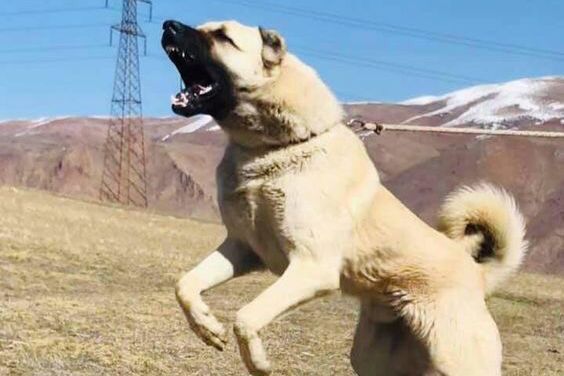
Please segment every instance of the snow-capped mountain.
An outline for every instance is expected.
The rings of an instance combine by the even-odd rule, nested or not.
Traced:
[[[564,125],[564,77],[543,77],[539,78],[528,78],[497,84],[479,85],[439,96],[424,96],[405,101],[399,104],[407,106],[421,107],[423,111],[403,120],[404,124],[426,124],[430,122],[445,126],[476,125],[491,128],[502,128],[518,126],[522,122],[538,125],[548,122],[559,122]]]

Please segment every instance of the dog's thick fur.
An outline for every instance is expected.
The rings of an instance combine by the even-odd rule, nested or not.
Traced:
[[[233,85],[233,109],[217,120],[231,140],[217,172],[219,205],[228,234],[222,245],[199,265],[180,279],[176,291],[177,297],[194,331],[207,343],[222,350],[227,333],[201,298],[201,292],[262,265],[281,277],[237,313],[234,329],[245,364],[252,375],[270,374],[271,369],[258,332],[283,312],[320,295],[339,289],[360,298],[362,308],[351,357],[353,366],[359,375],[499,375],[501,371],[501,344],[498,331],[483,298],[517,268],[526,249],[523,220],[512,198],[503,190],[484,184],[463,188],[449,196],[440,213],[439,231],[427,225],[408,209],[383,186],[362,142],[343,123],[343,111],[339,103],[313,70],[287,51],[284,40],[275,32],[245,26],[231,21],[209,23],[197,28],[201,34],[209,36],[210,57],[217,63],[222,64]],[[219,28],[233,43],[213,38]]]

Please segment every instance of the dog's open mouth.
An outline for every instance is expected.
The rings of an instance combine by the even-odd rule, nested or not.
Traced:
[[[214,97],[219,90],[219,83],[213,78],[211,73],[204,64],[197,62],[192,54],[179,48],[178,46],[172,45],[166,45],[165,51],[178,70],[182,79],[184,86],[182,90],[171,98],[173,109],[175,111],[183,109],[195,111],[199,109],[204,102]]]
[[[224,66],[213,59],[210,53],[210,40],[203,32],[173,20],[164,21],[163,27],[162,46],[169,58],[176,67],[181,77],[183,88],[180,92],[172,96],[172,111],[178,115],[188,117],[198,114],[208,114],[217,119],[225,117],[233,108],[235,101],[232,88],[232,83],[228,73]]]

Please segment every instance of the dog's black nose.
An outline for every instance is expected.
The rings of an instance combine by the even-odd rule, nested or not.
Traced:
[[[182,23],[172,20],[168,20],[163,23],[163,30],[170,30],[176,32],[180,31],[182,28],[186,28],[185,27]]]

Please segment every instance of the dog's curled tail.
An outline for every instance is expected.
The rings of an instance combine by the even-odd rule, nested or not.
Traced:
[[[491,292],[514,271],[518,268],[527,250],[528,243],[525,239],[525,224],[524,219],[517,206],[513,197],[503,189],[485,183],[481,183],[474,186],[468,186],[460,188],[449,195],[440,209],[438,229],[452,239],[461,242],[466,250],[482,268],[484,274],[487,294]]]

